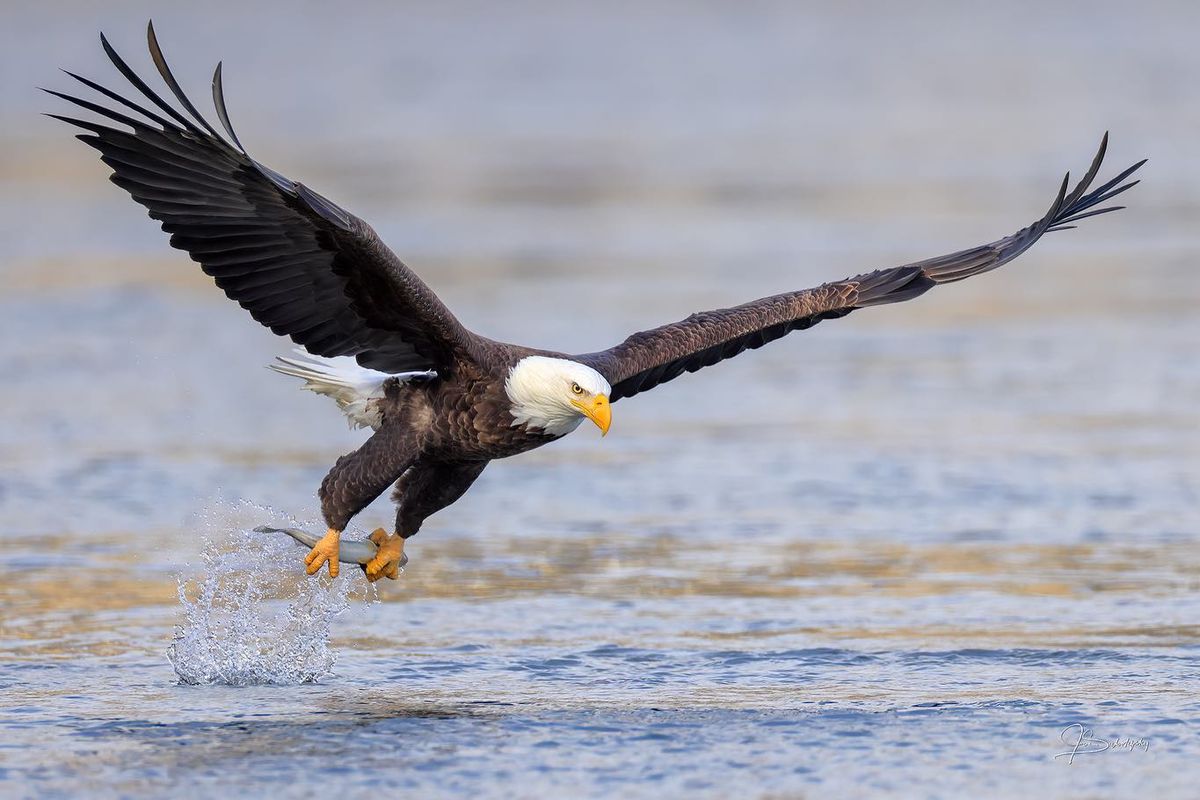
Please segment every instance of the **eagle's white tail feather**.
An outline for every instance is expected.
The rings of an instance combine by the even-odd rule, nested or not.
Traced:
[[[277,357],[277,363],[269,365],[271,369],[282,374],[303,379],[305,383],[304,388],[332,398],[345,415],[351,427],[368,427],[378,429],[382,421],[378,401],[384,397],[383,383],[394,376],[402,381],[420,376],[426,376],[430,373],[407,373],[394,375],[363,367],[350,356],[329,357],[315,356],[302,349],[296,349],[302,359]]]

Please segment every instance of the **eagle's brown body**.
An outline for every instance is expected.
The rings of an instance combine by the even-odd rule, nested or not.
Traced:
[[[630,396],[827,319],[845,316],[857,309],[909,300],[938,285],[990,271],[1020,255],[1045,233],[1112,209],[1096,207],[1134,184],[1123,182],[1141,163],[1089,192],[1105,151],[1107,135],[1089,170],[1071,192],[1065,179],[1049,210],[1033,224],[997,241],[942,256],[705,313],[634,335],[611,349],[573,357],[493,341],[466,330],[437,296],[381,242],[366,223],[301,184],[282,176],[246,155],[227,118],[219,65],[213,81],[213,102],[227,138],[210,125],[182,92],[163,59],[151,27],[149,49],[161,76],[183,111],[155,94],[101,37],[112,62],[146,100],[138,104],[86,78],[71,76],[115,103],[114,107],[53,93],[124,127],[59,116],[88,132],[79,137],[100,151],[117,185],[127,190],[171,236],[171,245],[189,252],[221,289],[262,324],[322,357],[353,356],[360,365],[392,375],[425,371],[426,380],[386,380],[377,432],[358,450],[339,459],[321,485],[320,499],[331,532],[340,532],[356,513],[394,483],[398,509],[395,533],[404,538],[417,532],[426,517],[458,499],[493,459],[515,455],[560,438],[517,419],[505,381],[527,356],[560,357],[597,373],[612,386],[605,403]]]
[[[504,386],[509,369],[532,351],[493,343],[488,349],[500,370],[480,370],[473,364],[461,363],[451,377],[405,383],[394,379],[384,383],[386,397],[380,402],[383,419],[381,427],[361,448],[340,458],[322,482],[319,494],[327,524],[342,531],[351,518],[395,482],[394,498],[397,504],[396,532],[405,537],[416,534],[425,518],[457,500],[468,489],[490,460],[519,454],[558,439],[512,422]]]

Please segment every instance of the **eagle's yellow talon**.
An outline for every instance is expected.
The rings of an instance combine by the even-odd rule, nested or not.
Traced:
[[[383,577],[394,579],[398,577],[400,563],[404,556],[404,538],[398,535],[389,535],[384,529],[378,528],[368,538],[379,547],[377,554],[364,567],[367,579],[372,583]]]
[[[331,578],[336,578],[339,572],[340,563],[339,558],[340,532],[331,528],[323,538],[319,540],[305,558],[307,574],[312,575],[318,572],[323,565],[329,563],[329,574]]]

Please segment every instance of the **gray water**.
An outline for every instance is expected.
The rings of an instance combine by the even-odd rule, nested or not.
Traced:
[[[396,788],[428,796],[963,796],[1193,797],[1200,772],[1200,371],[1199,72],[1193,4],[921,4],[806,7],[796,4],[605,4],[589,10],[532,2],[427,6],[212,4],[190,11],[135,4],[6,6],[0,36],[0,520],[0,796],[360,796]],[[56,66],[112,80],[94,37],[100,27],[142,69],[142,26],[151,13],[178,76],[203,101],[210,66],[222,58],[233,120],[254,155],[366,217],[471,327],[492,337],[581,352],[689,313],[996,239],[1041,215],[1063,170],[1082,171],[1102,131],[1113,130],[1110,172],[1151,155],[1128,210],[1052,237],[1000,272],[813,329],[615,406],[613,432],[602,442],[593,430],[489,468],[472,491],[410,541],[406,573],[371,590],[355,569],[331,584],[302,577],[300,547],[249,533],[256,524],[318,523],[314,492],[329,463],[359,443],[328,402],[261,368],[287,347],[229,303],[106,177],[94,154],[36,111],[63,109],[31,86],[67,87]],[[1084,727],[1111,747],[1062,759]],[[358,518],[356,536],[392,519],[384,500]]]

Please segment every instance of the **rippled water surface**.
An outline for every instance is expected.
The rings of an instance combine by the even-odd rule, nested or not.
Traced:
[[[426,796],[1112,796],[1193,797],[1200,772],[1200,278],[1197,12],[1192,4],[1089,4],[1083,17],[1045,4],[802,7],[797,4],[569,6],[521,2],[398,9],[391,4],[95,8],[71,3],[5,10],[0,56],[0,519],[0,796],[361,796],[399,788]],[[496,338],[583,352],[688,313],[987,241],[1039,216],[1065,168],[1082,171],[1102,130],[1112,129],[1111,169],[1152,156],[1128,210],[1055,236],[1000,272],[830,323],[615,406],[610,437],[583,430],[555,446],[491,466],[466,498],[426,524],[402,579],[370,589],[356,569],[331,584],[303,579],[300,547],[249,532],[261,523],[318,524],[314,492],[331,461],[360,442],[329,405],[261,367],[286,347],[224,298],[106,178],[92,153],[36,111],[63,109],[31,86],[65,87],[58,65],[112,80],[93,36],[99,27],[141,68],[141,27],[151,12],[179,77],[202,100],[209,67],[222,57],[233,120],[255,155],[365,216],[473,328]],[[392,519],[384,500],[360,516],[356,536]]]

